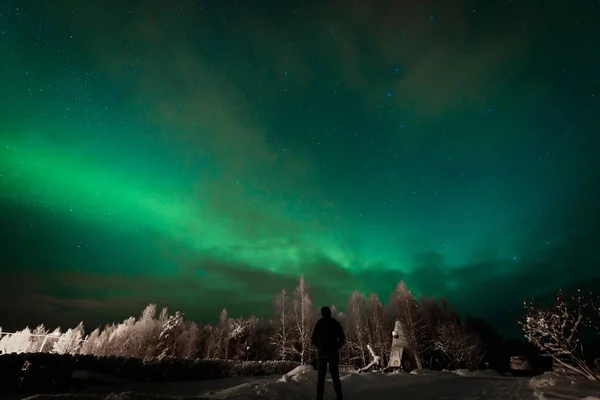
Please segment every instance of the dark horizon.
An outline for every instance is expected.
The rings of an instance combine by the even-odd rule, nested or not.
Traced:
[[[233,315],[268,314],[277,291],[293,288],[302,274],[313,288],[315,305],[335,305],[343,310],[351,291],[376,292],[385,303],[396,284],[403,279],[415,295],[446,297],[460,313],[484,318],[505,335],[517,336],[515,321],[526,297],[552,298],[559,288],[590,290],[600,286],[598,213],[600,172],[600,52],[599,8],[585,2],[572,3],[566,11],[562,3],[449,1],[397,2],[317,2],[231,1],[228,7],[184,1],[86,4],[71,0],[44,3],[10,0],[0,5],[0,49],[4,55],[0,86],[0,326],[17,330],[41,321],[48,326],[105,323],[138,314],[148,302],[166,305],[201,323],[215,319],[224,307]]]

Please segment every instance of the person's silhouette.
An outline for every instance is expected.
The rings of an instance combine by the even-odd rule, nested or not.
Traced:
[[[321,312],[322,318],[316,322],[312,335],[312,343],[317,349],[317,366],[318,370],[317,391],[317,400],[323,400],[326,373],[328,364],[333,384],[337,400],[342,400],[342,389],[339,374],[339,350],[344,344],[346,339],[341,325],[338,321],[331,316],[331,311],[329,307],[322,307]]]

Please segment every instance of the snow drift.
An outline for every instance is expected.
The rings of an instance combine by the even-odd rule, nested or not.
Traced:
[[[531,378],[529,385],[534,391],[535,395],[538,399],[573,399],[596,400],[600,400],[600,382],[596,381],[583,380],[579,375],[567,374],[561,374],[554,372],[547,372],[538,376]]]

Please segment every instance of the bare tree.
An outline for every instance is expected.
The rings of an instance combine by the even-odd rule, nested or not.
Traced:
[[[434,364],[434,359],[439,362],[440,358],[447,358],[439,348],[436,348],[436,338],[438,335],[438,326],[449,323],[460,326],[460,319],[457,312],[445,298],[441,297],[439,300],[434,297],[427,297],[421,296],[419,301],[420,307],[420,313],[424,327],[424,331],[420,341],[421,352],[422,358],[428,359],[430,366]]]
[[[274,306],[275,310],[275,315],[273,320],[275,328],[275,331],[269,340],[274,347],[276,357],[282,360],[285,360],[295,353],[293,346],[294,341],[293,328],[290,319],[291,306],[289,298],[284,288],[276,297]]]
[[[296,336],[298,340],[298,343],[300,359],[301,364],[305,364],[309,355],[311,330],[313,323],[313,306],[310,294],[310,289],[308,284],[305,280],[303,276],[301,276],[297,288],[295,289],[292,310],[293,308],[294,319],[296,330]]]
[[[381,357],[381,362],[383,366],[387,361],[387,355],[389,348],[390,335],[385,331],[384,316],[384,309],[381,301],[376,293],[371,293],[368,300],[369,319],[368,320],[371,340],[371,344],[376,354]]]
[[[367,303],[364,295],[357,291],[354,291],[350,297],[347,307],[347,314],[348,332],[346,333],[347,339],[347,345],[351,348],[353,357],[360,359],[363,368],[367,364],[366,361],[367,354],[368,334],[367,323],[368,319],[367,312]]]
[[[588,324],[595,330],[598,335],[600,335],[600,296],[598,296],[592,301],[590,301],[590,305],[593,312],[593,314],[588,320]]]
[[[546,355],[565,368],[581,375],[590,380],[600,380],[600,375],[589,366],[585,359],[580,334],[587,320],[586,311],[592,308],[588,299],[579,291],[567,299],[560,290],[556,297],[555,305],[551,307],[540,305],[535,305],[530,301],[524,301],[525,315],[519,323],[523,329],[525,338],[537,347]]]
[[[276,357],[272,354],[273,348],[270,339],[272,337],[273,333],[274,326],[271,320],[264,320],[260,319],[257,321],[256,334],[256,340],[251,353],[253,355],[253,359],[257,360],[268,359],[273,359]]]
[[[220,358],[229,359],[229,340],[231,327],[231,323],[226,309],[223,309],[219,317],[219,328],[217,332],[218,336],[217,346],[218,356]]]
[[[205,358],[212,359],[219,357],[220,350],[220,346],[219,342],[220,336],[219,328],[215,326],[208,324],[204,328],[206,338],[206,342],[205,346],[204,353]]]
[[[332,317],[338,320],[342,327],[347,337],[345,345],[340,349],[340,361],[344,364],[350,363],[353,359],[354,355],[352,348],[351,342],[348,341],[348,336],[350,332],[350,327],[348,321],[347,314],[344,313],[338,310],[334,304],[330,308],[332,312]]]
[[[485,355],[483,344],[477,335],[468,332],[455,322],[439,323],[436,328],[436,334],[433,341],[435,349],[440,351],[447,357],[451,367],[459,368],[465,366],[470,369],[477,369]]]
[[[178,357],[188,359],[195,359],[199,352],[199,348],[200,334],[201,330],[199,326],[195,322],[189,321],[184,321],[183,330],[181,336],[177,340]]]

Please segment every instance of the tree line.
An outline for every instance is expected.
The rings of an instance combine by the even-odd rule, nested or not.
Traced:
[[[88,354],[98,356],[132,357],[144,360],[171,358],[195,358],[243,360],[291,360],[309,364],[314,358],[314,350],[310,343],[310,336],[319,311],[313,302],[309,284],[302,276],[291,294],[284,289],[275,296],[272,316],[268,318],[248,317],[231,317],[224,308],[216,323],[202,325],[186,319],[181,311],[170,314],[166,307],[159,311],[155,304],[149,304],[138,318],[130,317],[121,322],[99,327],[86,334],[83,322],[63,332],[58,328],[51,332],[42,325],[32,330],[27,328],[9,335],[4,335],[0,341],[0,353],[50,352],[60,354]],[[341,362],[358,368],[367,365],[371,356],[367,348],[369,343],[385,365],[390,349],[395,320],[402,322],[413,368],[477,368],[482,364],[486,353],[484,344],[478,334],[462,322],[458,314],[447,300],[430,297],[415,298],[404,282],[400,282],[390,297],[390,301],[384,305],[377,294],[372,293],[368,296],[356,291],[349,297],[345,313],[332,306],[333,315],[341,322],[346,331],[347,341],[341,352]]]

